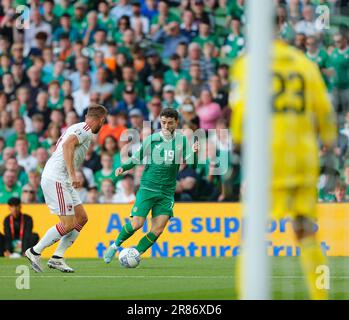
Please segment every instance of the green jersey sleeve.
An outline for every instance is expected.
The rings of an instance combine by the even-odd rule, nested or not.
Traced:
[[[120,166],[124,170],[122,171],[127,171],[131,169],[136,165],[141,164],[145,156],[147,155],[151,145],[151,135],[144,140],[137,151],[128,159]]]

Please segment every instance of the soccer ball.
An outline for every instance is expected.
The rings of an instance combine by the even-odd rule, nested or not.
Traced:
[[[121,265],[122,266],[128,268],[135,268],[139,265],[141,258],[140,254],[137,249],[133,248],[126,248],[122,250],[119,255],[119,261]]]

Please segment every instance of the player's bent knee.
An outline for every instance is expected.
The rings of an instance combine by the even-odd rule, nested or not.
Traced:
[[[88,221],[88,217],[86,212],[81,204],[75,207],[75,219],[78,224],[82,226],[86,224]]]
[[[65,233],[67,233],[71,232],[74,228],[75,227],[73,222],[62,222],[63,228],[64,226]]]
[[[88,218],[87,215],[85,216],[79,217],[76,219],[78,224],[82,226],[83,226],[88,222]]]
[[[139,217],[134,217],[131,223],[132,227],[134,231],[138,230],[143,227],[144,223],[145,220],[143,219],[137,218]]]
[[[141,227],[142,229],[143,223],[139,222],[135,222],[137,223],[131,223],[133,230],[136,231],[140,229]]]

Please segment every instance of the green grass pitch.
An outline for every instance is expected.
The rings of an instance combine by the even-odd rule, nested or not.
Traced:
[[[236,258],[155,258],[143,259],[140,266],[135,269],[126,269],[121,267],[116,258],[111,264],[107,265],[101,260],[95,259],[68,259],[69,264],[75,269],[75,273],[67,274],[52,270],[45,266],[45,273],[37,274],[30,269],[30,289],[16,289],[16,283],[19,274],[16,274],[16,268],[21,265],[28,265],[26,258],[10,259],[0,258],[0,299],[118,299],[135,300],[142,299],[146,300],[159,299],[179,300],[184,299],[196,300],[209,299],[225,300],[236,299],[234,270],[235,268]],[[298,258],[290,257],[272,258],[271,264],[272,268],[271,283],[273,299],[307,299],[303,276],[299,266]],[[331,276],[330,287],[330,298],[335,299],[349,299],[349,267],[349,258],[338,257],[329,259]],[[43,260],[43,265],[47,260]]]

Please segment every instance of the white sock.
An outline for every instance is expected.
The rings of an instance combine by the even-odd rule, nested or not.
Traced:
[[[66,251],[74,242],[79,235],[80,232],[75,229],[73,229],[73,230],[61,238],[60,242],[53,256],[63,257]]]
[[[33,249],[36,253],[41,254],[44,249],[52,245],[61,239],[66,233],[66,232],[62,223],[58,223],[58,224],[50,228],[43,237],[33,248]]]

